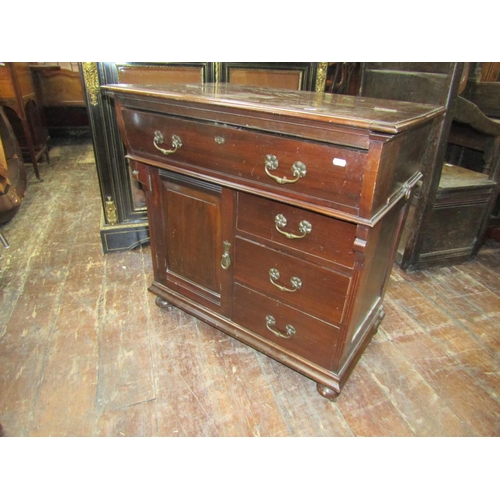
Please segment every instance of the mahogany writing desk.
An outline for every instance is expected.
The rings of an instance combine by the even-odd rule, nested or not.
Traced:
[[[383,300],[410,194],[426,164],[426,143],[432,135],[434,122],[442,118],[443,108],[411,103],[301,91],[288,91],[216,84],[155,86],[105,85],[105,92],[114,97],[119,126],[134,173],[146,192],[154,276],[150,291],[157,295],[157,305],[173,304],[316,381],[320,394],[334,400],[383,317]]]

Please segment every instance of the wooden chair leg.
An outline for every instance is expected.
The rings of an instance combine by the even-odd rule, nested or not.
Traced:
[[[28,122],[24,119],[22,119],[22,123],[25,136],[30,156],[34,169],[36,177],[39,181],[43,181],[40,175],[36,153],[34,145],[32,140],[30,128]]]

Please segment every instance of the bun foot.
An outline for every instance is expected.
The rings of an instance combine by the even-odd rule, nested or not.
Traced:
[[[325,385],[318,383],[317,384],[317,389],[320,395],[326,398],[331,401],[333,401],[338,397],[339,393],[330,388],[325,386]]]
[[[159,308],[163,309],[167,309],[170,307],[170,303],[167,301],[158,296],[157,295],[155,302],[155,303]]]

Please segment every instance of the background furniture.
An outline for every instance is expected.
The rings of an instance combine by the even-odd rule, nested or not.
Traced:
[[[433,142],[431,163],[415,193],[396,259],[403,269],[411,270],[440,265],[454,265],[474,258],[483,242],[498,190],[499,149],[500,131],[499,124],[489,118],[470,100],[474,94],[468,75],[477,73],[477,67],[459,63],[371,63],[362,65],[361,95],[415,102],[438,103],[445,105],[446,111],[441,123],[437,125]],[[490,112],[494,113],[499,106],[496,100]],[[486,101],[492,101],[491,96]]]
[[[32,62],[30,66],[39,103],[42,109],[47,129],[52,137],[69,135],[84,136],[90,136],[90,129],[81,76],[78,63],[74,62]]]
[[[382,304],[411,190],[420,177],[428,139],[434,121],[445,109],[441,106],[392,102],[389,109],[383,100],[317,93],[302,93],[269,88],[217,85],[211,87],[175,85],[164,87],[106,85],[103,89],[115,99],[118,122],[135,177],[144,186],[148,207],[154,280],[150,290],[158,296],[157,303],[165,308],[170,302],[316,381],[320,394],[334,400],[384,316]]]
[[[479,109],[489,120],[481,119],[481,123],[489,128],[495,127],[500,121],[500,63],[474,63],[471,67],[470,76],[463,94],[464,98],[476,105]],[[497,195],[496,202],[490,215],[486,231],[487,236],[500,242],[500,196]],[[494,164],[494,155],[490,155],[490,157],[484,160],[484,164],[489,166],[488,175],[499,183],[500,179],[499,167],[497,163],[496,168],[496,174],[492,174],[492,168],[495,169]],[[478,165],[483,165],[482,160]],[[497,161],[498,163],[498,151],[497,149]]]
[[[0,106],[0,224],[4,224],[13,218],[17,214],[25,195],[27,184],[27,174],[17,139],[2,106]]]
[[[43,155],[49,163],[48,142],[49,137],[41,114],[30,69],[29,64],[21,62],[0,63],[0,105],[4,106],[4,110],[13,128],[22,151],[25,161],[32,163],[37,178],[41,180],[38,162]]]
[[[422,248],[421,262],[430,265],[452,265],[473,259],[484,242],[485,235],[498,191],[498,174],[500,163],[500,124],[489,119],[470,101],[458,96],[456,101],[448,143],[446,161],[442,171],[436,197],[429,222],[428,233]]]
[[[359,88],[360,70],[361,63],[357,62],[328,62],[327,77],[325,89],[325,92],[348,95],[356,95]]]
[[[396,261],[404,269],[410,270],[420,267],[422,261],[423,245],[428,235],[429,225],[443,167],[447,146],[447,141],[453,117],[453,109],[462,77],[463,63],[367,63],[362,65],[360,91],[361,95],[391,100],[393,99],[405,101],[438,104],[445,107],[445,112],[440,121],[436,123],[428,152],[429,156],[428,168],[423,172],[424,176],[415,193],[396,257]]]
[[[96,63],[81,63],[85,97],[94,147],[103,205],[103,218],[101,230],[102,247],[105,252],[124,250],[138,245],[149,239],[146,205],[144,191],[132,176],[132,172],[125,158],[125,152],[116,121],[113,101],[100,93],[100,85],[119,83],[142,84],[226,82],[233,83],[270,86],[278,88],[309,90],[323,90],[325,86],[327,63],[298,62],[284,63],[240,63],[236,62],[226,63],[207,62],[169,63],[98,62]]]

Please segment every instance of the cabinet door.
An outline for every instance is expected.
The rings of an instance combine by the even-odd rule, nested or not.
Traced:
[[[155,227],[159,229],[155,233],[154,249],[158,256],[157,263],[157,279],[170,289],[197,303],[225,316],[230,316],[231,291],[233,268],[233,218],[234,196],[232,191],[216,185],[181,175],[155,169],[157,177],[155,183],[159,190],[159,196],[155,197],[159,206],[153,215],[156,220]]]

